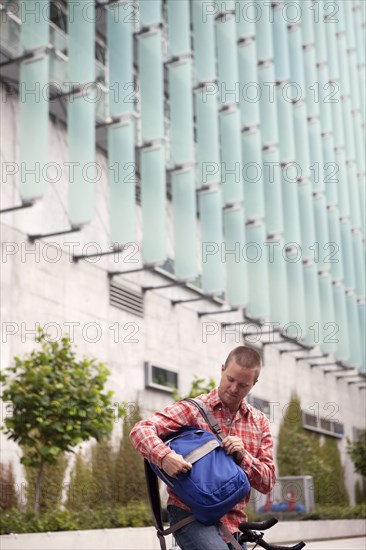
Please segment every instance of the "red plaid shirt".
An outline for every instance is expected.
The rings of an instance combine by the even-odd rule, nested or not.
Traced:
[[[273,444],[267,417],[260,411],[248,404],[244,398],[233,420],[225,418],[225,408],[218,395],[218,390],[214,389],[208,394],[201,395],[200,399],[206,403],[218,421],[224,435],[238,436],[243,440],[245,451],[241,466],[247,475],[252,487],[260,492],[265,494],[271,491],[275,481],[275,468],[273,460]],[[130,438],[137,451],[146,459],[161,468],[163,458],[171,451],[162,441],[162,439],[176,432],[183,426],[194,426],[209,429],[205,421],[195,406],[189,402],[181,401],[165,408],[162,412],[158,412],[148,419],[138,422],[131,431]],[[238,532],[238,523],[246,521],[245,506],[249,499],[249,495],[233,507],[221,520],[231,533]],[[192,510],[185,504],[168,488],[169,495],[168,504],[179,506],[188,511]]]

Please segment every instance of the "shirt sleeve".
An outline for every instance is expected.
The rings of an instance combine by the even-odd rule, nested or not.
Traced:
[[[164,457],[172,451],[162,440],[164,438],[176,432],[184,426],[194,425],[194,420],[197,415],[188,402],[180,401],[166,408],[162,412],[158,412],[148,419],[136,423],[130,433],[130,440],[137,451],[150,462],[161,468]]]
[[[270,432],[269,421],[264,415],[261,422],[262,424],[262,438],[260,447],[256,456],[254,456],[246,450],[244,452],[244,457],[242,461],[241,466],[247,475],[252,488],[262,493],[266,494],[270,492],[274,485],[275,481],[275,466],[273,458],[273,440]]]

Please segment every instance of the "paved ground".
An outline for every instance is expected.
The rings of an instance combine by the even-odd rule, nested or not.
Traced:
[[[307,542],[303,550],[366,550],[366,537],[356,537],[358,538],[342,539],[338,539],[326,541],[319,541]],[[253,546],[249,544],[249,550],[252,550]],[[257,546],[256,550],[260,550],[260,546]]]
[[[366,550],[366,537],[356,537],[358,538],[344,539],[339,539],[328,541],[308,542],[304,548],[304,550]]]

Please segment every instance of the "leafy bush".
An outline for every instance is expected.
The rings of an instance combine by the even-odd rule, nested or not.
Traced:
[[[312,512],[303,515],[301,519],[306,520],[315,520],[358,519],[366,519],[366,505],[364,504],[353,506],[337,506],[325,507],[319,506]]]
[[[149,506],[145,503],[131,501],[128,506],[120,506],[89,509],[85,508],[81,511],[61,510],[50,511],[42,514],[37,515],[32,511],[21,512],[17,510],[10,510],[2,514],[0,518],[0,534],[19,533],[27,533],[61,531],[78,530],[132,527],[138,527],[152,525],[152,521]]]
[[[18,501],[17,490],[15,482],[13,468],[11,463],[7,465],[0,463],[0,510],[9,510],[18,506]]]
[[[325,443],[321,444],[321,438],[319,434],[305,430],[302,425],[302,417],[300,399],[295,393],[292,397],[281,424],[278,438],[277,461],[280,476],[300,476],[309,475],[313,477],[314,485],[315,504],[324,506],[349,505],[349,497],[345,486],[344,471],[342,464],[337,440],[329,436],[322,437]]]

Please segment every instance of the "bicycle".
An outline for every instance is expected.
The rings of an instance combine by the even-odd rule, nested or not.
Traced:
[[[270,544],[263,540],[264,533],[263,532],[275,525],[278,521],[278,518],[272,517],[265,521],[261,522],[243,522],[239,524],[239,528],[242,533],[239,537],[239,544],[243,544],[244,542],[248,542],[255,543],[254,549],[257,545],[260,546],[266,550],[301,550],[306,544],[302,541],[292,546],[282,546]]]
[[[307,545],[302,541],[292,546],[281,546],[268,543],[263,539],[264,533],[262,532],[269,529],[278,523],[278,518],[272,517],[265,521],[261,522],[243,522],[239,524],[239,528],[242,534],[239,537],[238,542],[241,546],[245,542],[256,543],[252,550],[258,545],[266,550],[301,550]],[[180,550],[180,548],[172,535],[172,546],[170,550]]]

